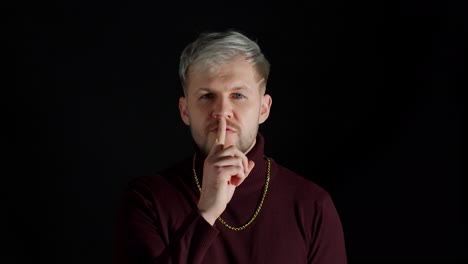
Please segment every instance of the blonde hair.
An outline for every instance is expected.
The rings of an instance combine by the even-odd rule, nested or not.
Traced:
[[[222,32],[217,32],[203,33],[194,41],[186,46],[180,57],[179,72],[180,79],[185,93],[189,68],[194,66],[201,67],[205,67],[210,69],[224,64],[228,62],[236,56],[241,55],[245,56],[248,62],[253,64],[259,76],[264,79],[264,83],[266,84],[270,70],[270,64],[265,57],[257,43],[250,39],[240,32],[232,30]]]

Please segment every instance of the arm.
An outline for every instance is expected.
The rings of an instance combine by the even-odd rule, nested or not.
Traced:
[[[196,209],[186,216],[181,226],[174,232],[169,233],[168,221],[164,221],[165,216],[158,214],[150,196],[143,190],[138,190],[135,188],[130,188],[125,191],[117,214],[117,218],[114,241],[113,264],[177,263],[201,263],[205,254],[219,232],[212,226],[200,215]]]
[[[327,195],[321,204],[318,205],[316,214],[317,218],[314,222],[312,247],[309,253],[308,262],[310,264],[346,264],[347,260],[344,237],[342,226],[340,219],[331,197]]]

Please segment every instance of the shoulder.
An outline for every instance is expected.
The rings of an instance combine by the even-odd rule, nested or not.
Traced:
[[[175,190],[180,189],[180,185],[184,183],[183,175],[187,175],[190,171],[190,166],[186,165],[189,161],[188,159],[184,159],[165,168],[152,172],[137,176],[128,181],[127,188],[128,189],[136,191],[149,195],[152,194],[159,194],[163,195]]]
[[[278,163],[274,162],[275,172],[275,177],[276,185],[282,189],[287,195],[293,197],[297,201],[313,203],[316,205],[322,205],[330,200],[330,195],[328,191],[321,186],[315,182],[304,176]]]

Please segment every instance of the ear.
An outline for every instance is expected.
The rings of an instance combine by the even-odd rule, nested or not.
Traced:
[[[268,94],[264,94],[261,100],[261,110],[260,114],[259,123],[260,124],[264,123],[267,119],[269,115],[272,102],[272,99],[270,95]]]
[[[188,114],[187,105],[187,101],[186,97],[183,97],[183,96],[179,98],[179,104],[178,104],[181,117],[183,121],[186,125],[190,125],[190,119]]]

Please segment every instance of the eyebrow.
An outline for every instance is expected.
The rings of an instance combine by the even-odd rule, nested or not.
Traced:
[[[234,91],[245,90],[251,90],[251,88],[249,86],[245,85],[241,85],[239,86],[235,86],[231,88],[228,89]],[[212,92],[213,89],[212,89],[208,87],[201,87],[197,90],[201,91]]]

